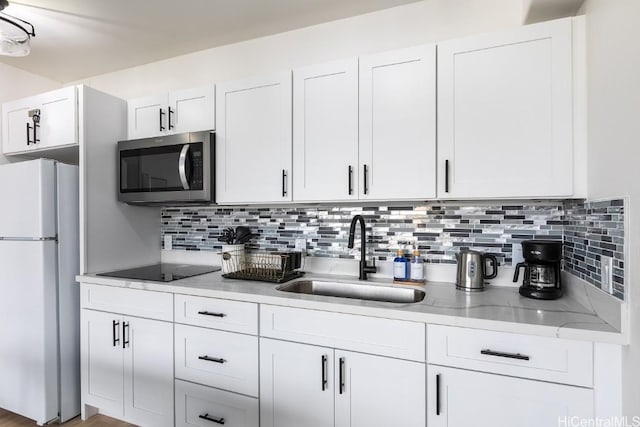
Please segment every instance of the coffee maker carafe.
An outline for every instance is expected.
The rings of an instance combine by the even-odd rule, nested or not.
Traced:
[[[521,287],[519,289],[519,293],[525,297],[548,300],[556,299],[562,296],[563,292],[561,281],[562,242],[550,240],[526,240],[522,242],[523,255],[525,262],[518,263],[516,266],[513,283],[518,281],[520,269],[524,268],[524,275]]]

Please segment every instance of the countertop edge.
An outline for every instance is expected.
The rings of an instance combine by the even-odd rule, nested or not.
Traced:
[[[245,292],[216,289],[210,289],[182,284],[169,284],[103,277],[89,274],[76,276],[77,282],[132,289],[197,296],[298,308],[367,316],[424,323],[483,330],[576,340],[610,344],[625,345],[629,343],[625,333],[582,328],[578,326],[589,324],[589,322],[579,322],[559,326],[539,325],[528,323],[518,323],[505,320],[494,320],[435,313],[425,313],[403,310],[399,307],[367,307],[354,304],[336,303],[329,301],[321,301],[296,298],[296,294],[288,294],[280,296],[260,295]]]

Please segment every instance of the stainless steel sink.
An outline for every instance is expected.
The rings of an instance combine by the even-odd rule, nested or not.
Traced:
[[[307,294],[338,297],[397,303],[414,303],[422,301],[425,296],[425,292],[421,290],[412,288],[405,288],[377,285],[346,283],[311,280],[302,280],[282,285],[276,289],[280,291]]]

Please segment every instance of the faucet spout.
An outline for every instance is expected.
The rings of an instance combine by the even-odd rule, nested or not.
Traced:
[[[367,273],[374,273],[378,270],[375,265],[375,260],[373,265],[367,265],[366,258],[366,228],[364,219],[362,215],[355,215],[352,220],[350,226],[348,245],[348,248],[353,248],[355,235],[356,225],[358,223],[360,224],[361,246],[361,252],[359,274],[359,280],[367,280]]]

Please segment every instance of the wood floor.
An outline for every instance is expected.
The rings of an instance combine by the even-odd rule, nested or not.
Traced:
[[[89,427],[134,427],[133,425],[107,417],[103,415],[97,415],[84,422],[78,417],[63,424],[53,424],[53,426],[76,427],[76,426]],[[10,412],[0,409],[0,427],[34,427],[38,425],[33,421]]]

